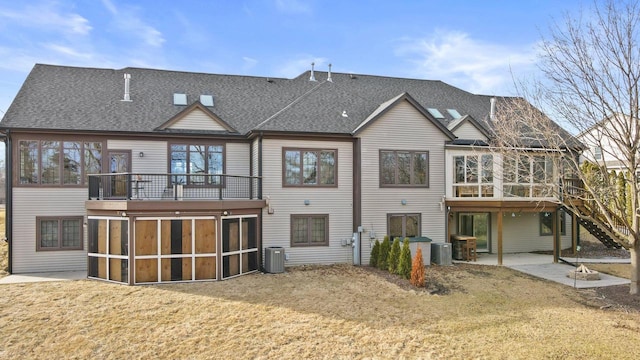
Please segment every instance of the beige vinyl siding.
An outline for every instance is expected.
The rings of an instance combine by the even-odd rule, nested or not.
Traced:
[[[347,263],[352,263],[352,246],[342,246],[341,241],[352,237],[352,150],[353,146],[351,142],[311,141],[272,139],[263,139],[263,197],[270,196],[270,205],[275,214],[268,214],[265,210],[263,220],[263,247],[273,246],[284,247],[289,258],[285,265]],[[315,187],[282,187],[282,147],[330,149],[338,149],[338,187],[319,188]],[[290,218],[291,214],[329,214],[329,246],[305,247],[290,247]],[[304,200],[309,200],[310,205],[304,205]]]
[[[205,130],[222,131],[226,131],[227,129],[203,111],[196,108],[187,114],[182,118],[170,126],[169,128],[173,129],[196,130]]]
[[[503,216],[503,253],[513,253],[537,251],[546,251],[553,250],[553,236],[540,236],[540,225],[539,221],[540,213],[517,213],[505,212]],[[571,218],[570,214],[566,214],[566,235],[561,236],[561,248],[567,248],[571,246]],[[492,231],[492,252],[497,254],[497,219],[498,213],[491,214]]]
[[[250,176],[250,143],[225,143],[226,159],[226,168],[225,173],[231,175],[235,175]]]
[[[86,270],[87,262],[87,244],[86,229],[84,229],[84,239],[83,250],[59,251],[44,251],[36,252],[36,217],[49,216],[85,216],[85,202],[88,194],[86,188],[37,188],[15,187],[13,191],[13,231],[12,246],[13,258],[12,269],[14,273],[44,272],[51,271],[73,271]]]
[[[467,121],[465,121],[456,129],[455,129],[454,133],[459,139],[478,140],[488,140],[474,125]]]
[[[446,237],[445,214],[440,204],[445,193],[445,141],[449,139],[432,123],[407,102],[403,101],[383,115],[358,135],[361,139],[362,217],[362,225],[365,229],[362,245],[362,260],[364,265],[368,263],[372,246],[371,231],[375,231],[375,235],[381,242],[387,231],[387,213],[421,213],[421,234],[430,238],[435,242],[444,242]],[[379,149],[398,150],[420,150],[429,152],[429,188],[379,188]],[[407,201],[406,205],[400,204],[403,199]]]
[[[168,172],[168,162],[167,157],[168,150],[166,141],[152,141],[130,140],[107,140],[107,146],[109,150],[131,150],[131,172],[136,173],[155,173],[164,174]],[[143,152],[144,156],[139,158],[140,152]]]
[[[251,168],[252,176],[259,176],[259,140],[255,138],[251,144],[252,170]]]

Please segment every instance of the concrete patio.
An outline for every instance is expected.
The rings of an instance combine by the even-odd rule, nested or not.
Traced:
[[[561,284],[578,288],[590,288],[629,284],[630,280],[600,273],[600,280],[577,280],[567,277],[567,272],[576,268],[563,262],[553,263],[553,255],[547,255],[530,253],[503,254],[503,266],[540,278],[556,282]],[[610,258],[599,259],[567,258],[563,260],[576,264],[587,263],[630,263],[630,259]],[[478,262],[470,262],[454,260],[454,263],[466,263],[498,266],[498,260],[497,254],[478,253]]]

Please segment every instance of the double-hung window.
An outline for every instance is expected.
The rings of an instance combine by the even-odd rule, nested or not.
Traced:
[[[318,186],[333,187],[337,186],[337,149],[297,149],[285,148],[283,151],[283,186]]]
[[[427,151],[389,150],[380,150],[379,158],[380,174],[380,187],[429,187],[429,155]]]
[[[172,175],[172,182],[185,185],[220,185],[223,183],[221,174],[224,174],[224,145],[216,144],[170,144],[170,172]]]

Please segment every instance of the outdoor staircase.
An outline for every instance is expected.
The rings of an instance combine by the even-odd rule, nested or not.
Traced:
[[[601,226],[605,227],[602,223],[599,227],[599,225],[590,220],[586,218],[581,216],[580,214],[576,214],[577,216],[578,223],[584,227],[591,234],[608,248],[620,249],[622,246],[616,242],[614,240],[606,231],[602,230]]]
[[[568,212],[576,215],[578,223],[584,227],[591,234],[608,248],[619,249],[623,247],[621,244],[625,243],[624,239],[618,238],[611,225],[604,221],[604,215],[598,213],[595,208],[589,207],[589,201],[579,200],[579,204],[575,202],[583,192],[581,180],[573,179],[564,179],[561,185],[563,188],[563,195],[561,199],[564,204],[563,209]],[[609,214],[614,222],[614,226],[618,233],[631,233],[620,218],[614,214]]]

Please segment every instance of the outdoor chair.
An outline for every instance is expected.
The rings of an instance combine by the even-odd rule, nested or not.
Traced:
[[[476,238],[474,237],[470,237],[465,241],[463,241],[462,246],[463,256],[464,260],[469,261],[474,260],[472,261],[477,261],[477,247]]]

